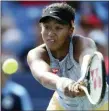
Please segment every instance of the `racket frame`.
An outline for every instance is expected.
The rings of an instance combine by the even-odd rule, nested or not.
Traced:
[[[91,57],[89,61],[88,67],[86,73],[85,72],[84,77],[81,77],[83,78],[78,81],[81,81],[85,79],[87,79],[88,83],[86,83],[86,88],[85,86],[81,86],[81,87],[84,91],[86,94],[88,98],[91,103],[91,104],[95,105],[100,103],[104,97],[106,89],[106,73],[104,60],[103,56],[100,52],[96,51],[95,51],[93,55]],[[102,90],[101,93],[102,91],[100,98],[97,102],[94,102],[90,96],[90,67],[92,66],[90,66],[92,62],[91,62],[94,57],[95,56],[97,55],[100,60],[101,60],[102,74],[102,84],[103,82],[102,86]]]

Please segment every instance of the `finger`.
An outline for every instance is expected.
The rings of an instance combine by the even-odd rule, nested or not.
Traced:
[[[75,85],[73,90],[76,92],[79,92],[79,84],[77,84]]]
[[[76,96],[81,96],[85,95],[84,91],[82,91],[79,89],[80,85],[81,84],[75,84],[72,89],[73,95]]]
[[[84,81],[80,81],[79,84],[85,86],[86,86],[85,82]]]
[[[84,85],[79,85],[78,88],[80,91],[85,91],[80,87]]]
[[[66,87],[64,91],[64,94],[68,96],[68,87]]]
[[[74,90],[74,86],[73,88],[71,83],[69,86],[69,93],[70,97],[75,97],[75,95],[74,92],[75,94]]]
[[[73,97],[72,92],[72,84],[69,84],[65,89],[65,95],[71,97]]]
[[[63,93],[67,96],[72,97],[71,93],[69,89],[70,89],[70,86],[65,88],[65,93]]]
[[[75,89],[76,84],[75,84],[73,85],[72,85],[70,93],[71,93],[72,97],[74,97],[78,94],[75,94],[79,92]]]

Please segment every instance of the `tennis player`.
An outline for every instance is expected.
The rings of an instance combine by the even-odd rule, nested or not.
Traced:
[[[89,101],[86,96],[84,92],[80,87],[81,85],[85,85],[84,82],[78,82],[80,83],[75,82],[81,77],[81,70],[80,72],[85,60],[86,67],[91,55],[96,51],[96,47],[94,41],[88,38],[84,37],[80,35],[75,35],[73,34],[74,30],[74,26],[75,12],[73,8],[67,4],[65,3],[55,3],[46,7],[43,11],[43,12],[42,16],[40,20],[41,32],[44,43],[44,44],[41,45],[35,48],[30,51],[29,52],[27,56],[27,60],[32,73],[35,79],[45,87],[52,90],[56,90],[52,97],[47,109],[48,110],[98,110],[96,109],[106,110],[108,107],[108,99],[106,94],[103,101],[103,102],[98,105],[93,106]]]

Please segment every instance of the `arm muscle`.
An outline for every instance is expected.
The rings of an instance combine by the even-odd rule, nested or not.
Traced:
[[[58,81],[59,77],[56,75],[55,75],[52,73],[49,65],[44,59],[45,55],[44,57],[44,53],[41,53],[44,51],[30,51],[28,54],[27,58],[28,64],[33,75],[33,77],[45,87],[51,89],[55,90],[56,88],[56,82]]]

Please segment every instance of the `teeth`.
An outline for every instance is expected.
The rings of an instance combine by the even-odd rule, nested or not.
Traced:
[[[52,39],[48,39],[48,41],[52,42],[56,41]]]
[[[49,40],[52,42],[54,42],[54,40]]]

